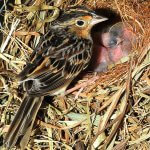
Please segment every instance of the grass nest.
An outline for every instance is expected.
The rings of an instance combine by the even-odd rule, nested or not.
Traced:
[[[3,149],[3,139],[14,116],[19,107],[25,92],[19,89],[15,76],[23,69],[31,54],[34,48],[39,41],[41,33],[44,34],[47,24],[56,19],[59,14],[57,7],[64,9],[69,6],[84,5],[93,9],[104,8],[108,8],[112,9],[120,15],[123,22],[130,22],[132,28],[138,39],[132,50],[132,54],[128,57],[128,61],[118,64],[104,73],[95,73],[87,72],[75,79],[75,82],[67,89],[65,97],[56,96],[52,98],[46,96],[45,101],[40,110],[33,129],[27,149],[66,149],[70,150],[75,149],[83,149],[120,150],[124,149],[131,150],[137,149],[142,150],[150,150],[150,18],[149,11],[150,5],[148,0],[143,1],[139,0],[134,1],[130,0],[123,1],[111,0],[93,0],[40,0],[28,0],[23,3],[19,0],[16,0],[13,5],[5,1],[3,7],[4,11],[3,15],[4,19],[0,31],[1,36],[0,61],[0,144]]]

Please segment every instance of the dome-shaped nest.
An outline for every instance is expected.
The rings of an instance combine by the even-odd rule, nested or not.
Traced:
[[[70,6],[83,5],[93,9],[109,9],[114,11],[121,19],[123,23],[128,23],[132,29],[137,38],[136,43],[133,44],[131,52],[127,59],[123,59],[118,63],[112,66],[105,72],[97,73],[86,70],[78,76],[68,88],[64,97],[57,96],[53,97],[46,97],[43,105],[40,110],[33,130],[30,139],[27,149],[71,149],[111,149],[116,150],[128,149],[149,150],[150,148],[150,102],[150,27],[149,0],[144,1],[140,0],[135,1],[129,0],[125,1],[109,0],[58,0],[54,3],[53,0],[41,1],[28,0],[23,3],[18,0],[13,4],[8,2],[1,7],[1,14],[0,42],[1,46],[0,61],[0,99],[1,124],[0,128],[1,132],[1,147],[3,144],[3,138],[8,130],[9,125],[20,105],[25,93],[23,89],[19,85],[16,79],[16,75],[20,73],[29,59],[31,53],[39,41],[41,33],[44,34],[47,30],[49,24],[58,17],[59,13],[57,7],[64,9]]]

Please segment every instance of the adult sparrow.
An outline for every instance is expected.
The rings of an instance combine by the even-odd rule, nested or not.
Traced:
[[[64,93],[65,89],[78,74],[87,67],[91,58],[93,42],[90,33],[91,29],[94,25],[103,21],[107,20],[107,18],[98,15],[97,16],[95,12],[84,7],[74,7],[64,10],[60,11],[60,15],[56,20],[52,22],[47,33],[41,37],[41,39],[39,43],[36,47],[31,56],[30,61],[23,70],[18,76],[19,80],[23,82],[27,93],[14,119],[11,124],[7,134],[5,138],[5,144],[7,148],[11,148],[16,145],[19,145],[23,150],[28,142],[36,115],[39,109],[43,99],[44,95],[51,95],[51,96]]]

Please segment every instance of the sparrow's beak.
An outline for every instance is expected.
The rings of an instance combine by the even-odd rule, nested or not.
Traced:
[[[94,15],[92,21],[91,22],[91,26],[93,26],[98,23],[108,20],[108,18],[97,15]]]

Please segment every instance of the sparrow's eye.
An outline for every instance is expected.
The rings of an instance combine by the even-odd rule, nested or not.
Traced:
[[[80,27],[84,27],[86,23],[84,20],[77,20],[76,23],[77,26]]]

